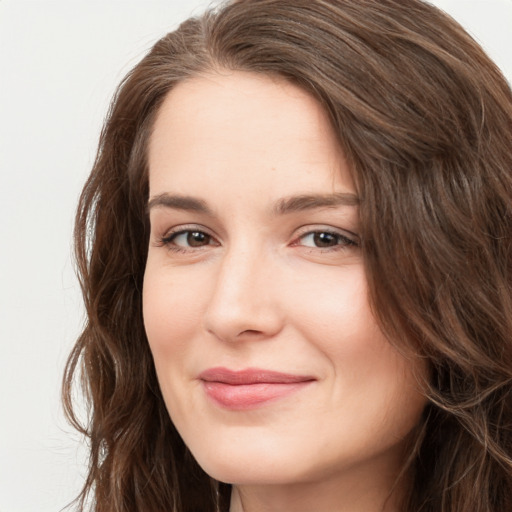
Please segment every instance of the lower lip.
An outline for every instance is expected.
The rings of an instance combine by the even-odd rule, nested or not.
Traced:
[[[203,381],[204,388],[207,395],[217,404],[225,408],[233,410],[245,410],[257,408],[267,403],[283,398],[304,388],[309,385],[312,381],[305,381],[289,383],[261,383],[234,385],[219,382]]]

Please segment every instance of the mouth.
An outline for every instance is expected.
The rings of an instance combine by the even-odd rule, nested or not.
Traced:
[[[316,380],[313,376],[296,375],[255,368],[250,368],[239,371],[235,371],[220,367],[215,367],[202,372],[199,376],[206,394],[215,404],[230,410],[247,410],[257,408],[267,403],[283,398],[304,388]]]

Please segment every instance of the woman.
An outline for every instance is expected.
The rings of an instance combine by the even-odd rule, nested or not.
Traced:
[[[69,360],[63,392],[69,416],[90,440],[90,470],[80,500],[81,509],[92,492],[94,511],[383,511],[504,512],[512,508],[512,305],[511,286],[512,152],[512,95],[508,84],[482,50],[453,20],[424,2],[240,0],[187,22],[157,43],[122,83],[106,123],[95,165],[81,197],[76,226],[77,259],[89,320]],[[80,367],[91,407],[89,424],[81,428],[72,411],[71,381]]]

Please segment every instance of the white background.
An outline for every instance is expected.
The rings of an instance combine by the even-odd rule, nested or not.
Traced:
[[[0,408],[0,512],[58,512],[75,496],[84,475],[84,453],[78,438],[64,420],[60,404],[60,384],[64,363],[83,320],[78,286],[73,271],[70,242],[74,210],[81,187],[93,162],[98,135],[113,91],[126,72],[137,62],[156,40],[190,15],[199,13],[212,2],[206,0],[126,1],[115,0],[93,1],[62,0],[48,1],[0,0]],[[453,15],[478,39],[512,81],[512,0],[438,0],[433,2]]]

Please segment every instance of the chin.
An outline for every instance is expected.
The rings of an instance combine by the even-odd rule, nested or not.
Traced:
[[[277,453],[269,449],[252,447],[250,451],[246,449],[242,452],[235,449],[224,449],[222,453],[218,450],[214,453],[202,453],[198,456],[192,451],[198,463],[207,474],[218,481],[230,484],[245,485],[284,484],[304,480],[305,476],[300,464],[297,464],[296,455],[292,460],[286,453]]]

